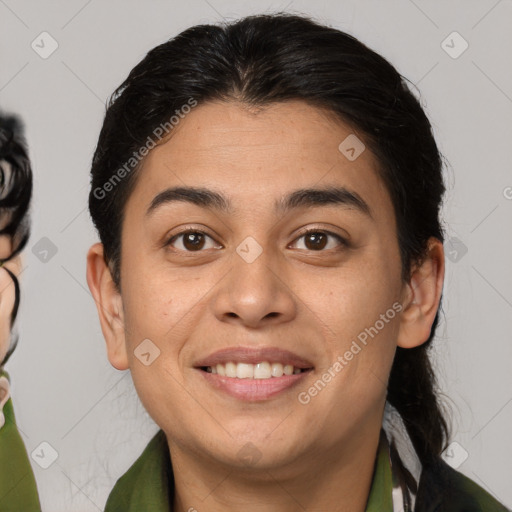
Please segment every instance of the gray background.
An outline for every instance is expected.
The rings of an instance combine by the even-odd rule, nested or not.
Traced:
[[[102,511],[110,488],[140,453],[156,429],[136,397],[129,373],[116,371],[108,363],[95,308],[85,280],[85,252],[96,239],[86,207],[89,167],[104,113],[105,100],[148,50],[192,25],[233,19],[248,14],[284,10],[312,15],[317,19],[353,34],[388,59],[418,87],[442,151],[447,159],[446,180],[447,271],[444,290],[444,314],[439,328],[436,352],[443,393],[449,397],[454,417],[454,445],[447,458],[462,471],[510,507],[512,503],[512,372],[512,268],[512,66],[512,2],[503,0],[459,1],[280,1],[190,0],[186,2],[160,1],[28,1],[0,0],[0,107],[21,114],[26,124],[35,177],[32,237],[25,252],[19,330],[21,343],[7,368],[12,377],[15,412],[29,452],[44,453],[38,462],[32,460],[44,511]],[[452,58],[441,45],[454,30],[470,45],[458,58]],[[45,60],[31,46],[33,41],[48,50],[51,42],[38,36],[45,30],[58,42],[58,49]],[[453,54],[463,48],[461,39],[446,40]],[[39,443],[47,441],[59,456],[46,470],[39,465],[51,462],[52,449]],[[49,238],[57,253],[42,253],[48,242]]]

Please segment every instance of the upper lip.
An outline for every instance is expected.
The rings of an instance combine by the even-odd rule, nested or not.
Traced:
[[[312,363],[296,354],[290,351],[275,347],[262,347],[258,348],[248,347],[237,347],[229,348],[229,347],[217,351],[200,360],[195,363],[194,367],[205,367],[232,362],[236,363],[240,362],[254,364],[266,361],[272,363],[280,363],[284,365],[291,365],[297,368],[304,369],[314,368]]]

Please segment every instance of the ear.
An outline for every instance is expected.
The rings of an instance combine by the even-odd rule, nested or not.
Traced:
[[[117,370],[125,370],[129,367],[126,347],[124,317],[122,300],[121,296],[114,283],[110,270],[105,262],[103,244],[97,242],[89,250],[87,256],[87,282],[92,295],[95,301],[103,334],[106,342],[109,361]]]
[[[403,348],[411,348],[419,346],[429,338],[434,320],[438,310],[441,298],[445,271],[443,244],[438,238],[430,237],[427,252],[421,264],[414,266],[412,270],[410,282],[405,285],[404,290],[403,310],[401,316],[397,345]]]

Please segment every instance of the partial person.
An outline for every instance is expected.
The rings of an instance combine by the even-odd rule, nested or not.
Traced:
[[[28,457],[27,451],[16,424],[11,394],[10,377],[5,367],[17,344],[16,320],[20,302],[20,287],[18,277],[22,269],[21,252],[28,241],[30,232],[29,209],[32,193],[32,171],[20,118],[0,114],[0,512],[37,512],[41,510],[35,479]]]

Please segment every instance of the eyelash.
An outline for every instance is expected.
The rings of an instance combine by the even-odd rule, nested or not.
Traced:
[[[309,228],[298,235],[294,242],[312,233],[328,235],[336,239],[342,247],[337,249],[317,250],[308,250],[312,252],[321,252],[338,251],[342,248],[346,248],[350,246],[347,240],[339,235],[328,230],[316,228]],[[166,247],[170,246],[178,238],[191,233],[204,235],[212,239],[214,238],[204,231],[197,229],[188,229],[172,236],[164,245]],[[202,249],[197,251],[190,251],[178,249],[178,251],[187,253],[204,252]]]

